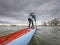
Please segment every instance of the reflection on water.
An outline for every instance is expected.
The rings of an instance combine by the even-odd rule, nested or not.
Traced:
[[[55,25],[55,27],[51,27],[50,25],[50,27],[44,26],[45,27],[41,26],[37,28],[36,32],[32,38],[28,45],[60,45],[60,27],[56,27]],[[23,28],[26,28],[24,27],[0,27],[0,37],[14,32]]]

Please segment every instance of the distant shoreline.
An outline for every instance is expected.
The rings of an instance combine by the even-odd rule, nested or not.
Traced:
[[[29,27],[24,25],[23,26],[17,25],[9,25],[11,26],[4,25],[0,25],[0,27]],[[56,27],[60,26],[60,25],[56,26],[53,25],[53,26],[46,25],[48,27]],[[44,25],[37,25],[37,27],[41,27],[39,26],[43,27],[46,26]]]

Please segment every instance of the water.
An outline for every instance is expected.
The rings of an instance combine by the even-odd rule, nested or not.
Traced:
[[[4,26],[0,26],[0,37],[6,35],[13,33],[21,29],[26,28],[21,26],[20,27],[16,26],[8,26],[10,27]]]
[[[43,27],[38,27],[38,29],[37,29],[35,34],[34,35],[32,39],[28,45],[60,45],[60,27],[54,26],[56,27],[50,27],[52,26],[49,27],[45,26]]]
[[[28,45],[60,45],[60,27],[59,26],[57,27],[58,26],[53,27],[49,26],[51,27],[43,26],[41,26],[37,28],[36,32],[32,38]],[[15,27],[11,26],[13,27],[0,27],[0,37],[14,32],[23,28],[26,28],[24,27]]]

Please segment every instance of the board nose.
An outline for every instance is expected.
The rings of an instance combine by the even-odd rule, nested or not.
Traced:
[[[17,38],[18,38],[29,32],[30,30],[27,29],[29,28],[24,28],[26,29],[22,29],[18,31],[11,34],[5,35],[7,36],[0,37],[0,44],[3,45],[4,45],[16,39]]]

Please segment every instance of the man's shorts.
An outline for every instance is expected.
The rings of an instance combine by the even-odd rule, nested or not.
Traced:
[[[31,24],[33,21],[32,19],[28,18],[29,23]]]

